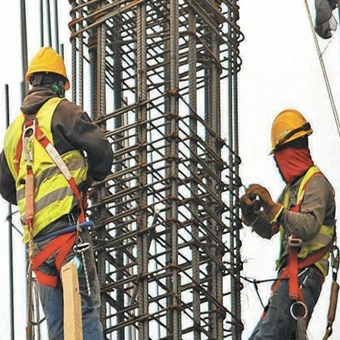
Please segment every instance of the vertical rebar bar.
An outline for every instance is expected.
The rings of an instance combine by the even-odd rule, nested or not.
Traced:
[[[10,339],[13,340],[15,339],[15,330],[14,326],[15,322],[14,307],[14,281],[13,270],[14,266],[13,259],[13,240],[12,205],[8,202],[8,215],[7,219],[8,225],[8,246],[9,268],[9,306],[10,328]],[[5,86],[5,103],[6,107],[5,111],[6,113],[6,128],[8,128],[10,123],[9,94],[9,87],[7,83]]]

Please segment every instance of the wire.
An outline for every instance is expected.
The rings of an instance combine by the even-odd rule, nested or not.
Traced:
[[[245,276],[241,276],[241,279],[252,284],[253,284],[254,288],[255,291],[262,307],[264,309],[267,307],[264,304],[260,294],[258,287],[258,284],[270,282],[275,282],[281,280],[279,281],[288,280],[285,278],[279,278],[267,279],[259,280],[255,279]]]
[[[309,21],[315,45],[319,59],[322,71],[326,86],[332,109],[335,121],[339,136],[340,136],[340,123],[335,103],[328,77],[327,73],[318,41],[318,40],[314,27],[313,21],[310,10],[307,0],[304,0]]]

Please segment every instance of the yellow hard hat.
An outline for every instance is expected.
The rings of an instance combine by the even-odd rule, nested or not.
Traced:
[[[298,111],[294,109],[288,109],[279,113],[275,119],[272,125],[271,136],[272,147],[271,154],[279,147],[289,142],[301,137],[310,135],[313,131],[310,125],[306,120],[304,116]]]
[[[29,64],[25,79],[30,82],[31,78],[34,73],[41,72],[52,73],[60,75],[64,77],[66,81],[65,84],[65,90],[68,90],[70,88],[70,84],[68,78],[66,74],[66,70],[64,62],[61,56],[54,50],[50,47],[41,47]]]

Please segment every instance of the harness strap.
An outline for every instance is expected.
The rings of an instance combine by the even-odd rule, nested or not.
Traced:
[[[298,283],[298,272],[299,270],[310,266],[317,262],[332,248],[335,236],[332,241],[326,246],[311,254],[307,257],[299,261],[298,262],[297,251],[295,256],[290,255],[288,259],[288,264],[280,272],[278,277],[275,282],[272,286],[272,294],[274,294],[280,284],[282,280],[288,279],[289,291],[289,297],[294,300],[304,302],[304,298],[301,290]],[[269,303],[264,309],[261,318],[265,319],[266,314],[269,307]],[[295,250],[292,251],[295,252]]]
[[[18,175],[20,167],[20,163],[21,155],[23,147],[22,138],[20,138],[17,145],[16,152],[14,160],[14,162],[15,171]]]
[[[84,202],[78,188],[76,183],[72,175],[58,152],[43,132],[36,121],[34,116],[23,113],[25,117],[25,122],[24,124],[26,128],[34,124],[35,126],[34,132],[35,136],[38,141],[44,148],[63,175],[68,182],[70,187],[78,201],[78,205],[80,210],[79,221],[82,222],[86,221],[84,207]],[[15,158],[14,162],[16,171],[19,172],[20,162],[23,146],[21,137],[17,146]]]
[[[307,257],[299,261],[297,257],[297,251],[292,251],[289,253],[291,254],[296,252],[296,256],[290,255],[288,259],[288,264],[281,271],[278,278],[272,287],[272,293],[274,293],[283,279],[289,279],[289,285],[292,284],[289,288],[290,292],[291,299],[291,294],[297,297],[293,298],[294,299],[300,299],[299,291],[301,291],[298,285],[298,276],[297,274],[299,270],[307,267],[312,265],[322,259],[322,258],[327,252],[331,250],[335,237],[333,237],[332,241],[324,247],[313,253]],[[293,270],[289,267],[293,266]],[[293,261],[293,265],[292,264],[291,260]],[[298,289],[295,288],[298,287]]]
[[[322,258],[332,246],[333,240],[330,243],[329,247],[324,247],[306,257],[306,258],[299,261],[298,254],[300,250],[301,240],[294,237],[294,235],[290,235],[287,241],[289,246],[288,261],[287,265],[282,271],[280,275],[284,275],[284,277],[289,279],[289,298],[296,301],[304,301],[304,298],[298,282],[298,270],[313,264],[322,259]],[[307,173],[302,181],[298,190],[297,199],[297,204],[289,209],[293,212],[299,213],[301,208],[301,204],[302,204],[306,186],[308,182],[312,176],[318,176],[322,175],[320,171],[317,167],[312,167]],[[289,194],[286,191],[286,195]],[[285,201],[288,197],[286,196]],[[276,284],[274,284],[275,289]]]
[[[299,248],[295,247],[294,248],[292,247],[289,253],[288,265],[289,287],[289,295],[290,299],[295,300],[303,301],[303,295],[299,285],[298,278],[298,273],[299,269],[298,260],[297,253],[298,255]]]
[[[34,177],[33,173],[32,168],[31,166],[27,166],[26,183],[25,189],[26,205],[26,217],[27,221],[31,221],[33,220],[35,211],[34,210]]]
[[[79,221],[81,223],[86,221],[83,201],[74,178],[60,155],[53,145],[40,128],[34,115],[28,115],[24,113],[25,119],[24,130],[17,146],[15,158],[15,170],[19,173],[21,155],[23,151],[26,159],[28,150],[23,150],[23,138],[26,132],[31,129],[32,133],[31,138],[34,136],[43,147],[64,176],[78,201],[78,205],[80,210]],[[75,243],[77,238],[77,232],[72,232],[57,237],[48,244],[39,253],[34,256],[30,255],[31,264],[31,268],[36,274],[37,280],[40,284],[52,287],[56,287],[58,280],[57,276],[47,274],[37,270],[52,254],[57,252],[55,260],[55,266],[59,273],[65,259]],[[34,215],[34,176],[31,165],[26,160],[26,187],[25,187],[27,226],[31,235],[30,239],[31,247],[30,245],[31,253],[33,250],[33,239],[32,234]]]
[[[78,201],[80,212],[79,219],[80,223],[85,221],[85,214],[83,205],[83,201],[75,181],[73,177],[60,155],[57,151],[53,145],[42,131],[37,123],[36,125],[36,138],[45,149],[48,154],[49,154],[51,158],[60,170],[69,184],[71,189]]]
[[[66,257],[72,248],[77,238],[77,232],[73,232],[59,236],[54,239],[50,242],[33,258],[32,263],[32,269],[35,273],[37,280],[40,284],[45,285],[51,287],[56,287],[58,281],[58,277],[53,275],[47,274],[40,271],[38,269],[53,253],[57,252],[55,260],[55,266],[59,273],[61,268],[61,267]]]

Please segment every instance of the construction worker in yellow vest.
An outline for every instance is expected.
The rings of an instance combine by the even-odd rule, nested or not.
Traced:
[[[110,173],[113,157],[111,146],[100,129],[79,106],[64,98],[65,92],[70,86],[62,57],[50,47],[43,47],[38,51],[29,64],[26,79],[32,87],[23,101],[20,113],[6,131],[3,150],[0,156],[0,193],[5,200],[18,206],[24,231],[23,241],[32,245],[32,266],[38,282],[40,299],[47,322],[49,339],[63,339],[63,290],[60,280],[60,268],[65,262],[78,259],[79,277],[79,287],[81,295],[83,339],[103,339],[103,331],[98,312],[100,305],[100,290],[89,230],[79,228],[80,222],[86,224],[83,201],[81,195],[93,181],[101,181]],[[86,244],[83,256],[75,252]]]
[[[245,225],[251,226],[256,233],[262,237],[269,239],[276,233],[280,233],[280,257],[277,261],[278,273],[278,278],[272,286],[272,294],[268,305],[249,339],[267,339],[276,340],[305,339],[306,330],[314,308],[319,297],[324,279],[328,272],[328,259],[335,237],[335,205],[333,188],[319,168],[315,166],[311,156],[308,141],[308,137],[312,132],[311,126],[300,112],[294,109],[287,109],[277,115],[272,125],[271,137],[272,143],[271,153],[283,180],[287,185],[277,201],[273,200],[271,195],[267,189],[259,184],[250,185],[240,200],[243,221]]]

